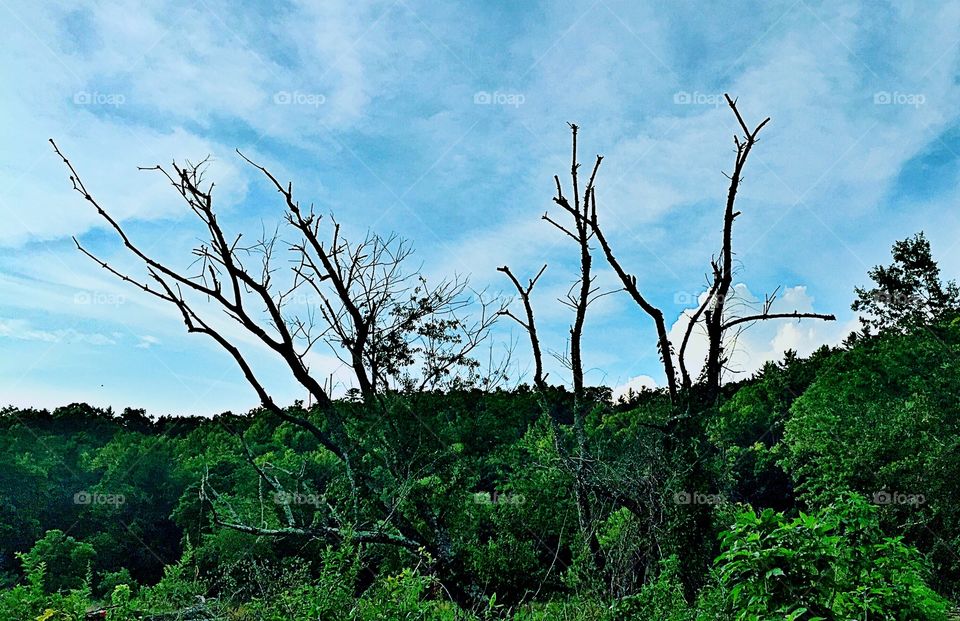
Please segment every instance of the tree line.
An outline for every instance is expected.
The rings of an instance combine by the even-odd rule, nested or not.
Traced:
[[[525,280],[502,265],[515,300],[475,293],[461,277],[432,283],[410,265],[411,246],[399,237],[372,233],[352,242],[332,216],[322,217],[263,166],[241,155],[279,195],[284,225],[252,241],[226,230],[218,219],[203,162],[147,169],[165,177],[205,232],[184,270],[152,257],[100,203],[56,145],[75,189],[143,268],[142,274],[124,273],[76,242],[78,250],[116,277],[178,311],[187,331],[213,340],[237,365],[262,402],[256,411],[206,420],[152,420],[132,409],[118,416],[79,405],[48,412],[6,410],[4,433],[27,448],[4,454],[31,485],[4,487],[12,525],[2,547],[10,598],[37,607],[51,596],[113,602],[103,614],[140,615],[166,597],[182,607],[254,608],[261,619],[295,609],[306,618],[392,618],[384,610],[410,610],[414,617],[614,618],[710,619],[945,618],[959,573],[957,511],[951,506],[958,439],[955,360],[960,292],[954,282],[944,282],[923,234],[896,243],[891,266],[872,269],[873,286],[854,292],[864,325],[839,348],[823,348],[805,360],[791,353],[746,381],[724,381],[738,333],[757,321],[835,319],[831,314],[772,311],[776,291],[750,313],[734,303],[736,202],[748,159],[769,119],[750,126],[727,96],[737,133],[717,253],[706,261],[706,284],[679,343],[670,341],[664,313],[643,291],[643,278],[624,266],[603,227],[596,198],[602,157],[597,155],[584,184],[578,157],[578,126],[573,125],[569,189],[555,176],[554,210],[542,216],[576,251],[578,271],[562,303],[571,309],[568,349],[555,354],[571,374],[570,385],[549,381],[531,294],[547,266]],[[607,293],[626,294],[653,323],[665,384],[615,402],[608,389],[585,384],[582,340],[590,306]],[[482,366],[476,356],[499,317],[515,321],[527,335],[534,362],[531,385],[506,389],[504,364]],[[236,326],[274,353],[310,396],[308,403],[278,404],[231,333]],[[324,345],[336,353],[352,373],[355,389],[341,399],[309,367],[309,354]],[[621,288],[611,293],[597,288],[598,259],[616,274]],[[709,342],[704,361],[690,361],[687,347],[696,333]],[[306,290],[317,302],[304,308],[294,300]]]

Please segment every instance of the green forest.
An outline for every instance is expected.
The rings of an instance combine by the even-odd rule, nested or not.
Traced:
[[[640,279],[623,266],[598,214],[595,183],[602,158],[581,170],[574,124],[569,182],[557,178],[553,210],[542,217],[574,251],[577,276],[564,302],[571,318],[567,352],[557,355],[572,380],[564,384],[547,372],[531,294],[544,270],[526,279],[500,267],[514,299],[478,300],[460,278],[433,284],[409,264],[410,246],[395,236],[350,240],[337,222],[299,204],[290,185],[247,159],[279,197],[294,243],[275,235],[244,243],[217,218],[202,164],[160,169],[207,235],[184,272],[148,254],[114,219],[57,146],[74,188],[144,271],[134,276],[77,242],[78,250],[141,293],[178,310],[186,330],[213,341],[234,361],[262,403],[252,412],[205,417],[151,417],[141,409],[98,409],[78,402],[51,411],[8,407],[0,413],[0,618],[31,620],[491,620],[944,620],[958,617],[960,559],[960,288],[941,273],[930,244],[922,232],[894,243],[889,264],[872,268],[850,296],[861,327],[836,347],[825,346],[804,358],[791,350],[747,379],[728,372],[728,363],[741,329],[758,321],[832,321],[834,315],[772,311],[773,294],[755,311],[734,303],[736,198],[744,168],[765,120],[751,129],[728,96],[739,130],[723,215],[722,241],[682,342],[670,341],[663,313],[643,295]],[[655,329],[665,383],[621,398],[585,381],[582,341],[591,306],[599,296],[596,272],[608,267]],[[290,406],[277,403],[223,322],[227,321],[275,353],[311,397]],[[519,386],[503,365],[480,362],[495,321],[518,325],[532,354],[532,378]],[[328,344],[354,373],[355,388],[339,396],[310,372],[306,352]],[[287,302],[305,288],[320,299],[315,315],[294,314]],[[691,363],[687,344],[698,327],[708,342],[702,367]],[[224,310],[217,323],[208,308]]]
[[[150,418],[141,410],[110,411],[74,404],[53,410],[2,410],[0,572],[6,589],[0,595],[0,617],[7,619],[584,619],[947,619],[960,591],[960,317],[960,297],[953,283],[942,284],[927,241],[920,235],[896,244],[893,264],[873,270],[874,288],[860,289],[854,307],[866,313],[863,329],[838,348],[823,348],[806,359],[789,353],[748,380],[725,385],[715,407],[678,418],[665,391],[645,391],[614,403],[607,389],[589,390],[591,406],[583,421],[591,464],[587,482],[592,521],[580,525],[571,456],[577,444],[571,417],[574,395],[564,388],[390,392],[373,409],[359,397],[334,403],[363,462],[356,465],[367,491],[355,496],[341,463],[310,431],[287,416],[325,427],[324,419],[300,403],[278,415],[265,409],[210,418]],[[378,512],[384,503],[403,517],[404,529],[385,529]]]

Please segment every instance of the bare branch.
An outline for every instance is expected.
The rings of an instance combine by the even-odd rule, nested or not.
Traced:
[[[584,219],[592,229],[608,263],[620,279],[624,289],[634,301],[654,322],[657,334],[657,341],[662,363],[667,381],[668,390],[672,401],[676,402],[678,394],[675,373],[672,356],[672,345],[669,339],[663,312],[648,301],[641,292],[638,286],[636,277],[628,273],[614,254],[608,241],[600,226],[597,213],[595,192],[591,192],[591,213],[589,219]]]
[[[733,173],[729,176],[730,180],[725,209],[720,264],[714,267],[714,279],[712,305],[706,320],[709,343],[705,371],[708,396],[714,397],[718,394],[723,363],[723,334],[724,312],[733,276],[733,262],[732,233],[734,220],[740,213],[734,207],[745,164],[760,131],[770,121],[769,116],[751,131],[737,108],[736,101],[725,94],[726,101],[733,112],[744,135],[743,139],[735,138],[736,154]]]
[[[764,320],[779,319],[818,319],[828,321],[835,321],[836,317],[832,314],[810,313],[804,313],[793,311],[794,312],[776,313],[765,312],[760,314],[741,317],[736,318],[728,321],[721,326],[721,330],[725,331],[730,328],[744,323]]]
[[[535,370],[534,375],[534,384],[542,393],[546,388],[545,378],[543,371],[542,353],[532,306],[530,299],[531,294],[537,282],[548,266],[544,264],[535,277],[528,281],[528,285],[524,288],[507,265],[496,269],[505,274],[510,280],[520,296],[524,309],[526,321],[522,321],[505,309],[501,312],[515,320],[528,332],[534,357]]]

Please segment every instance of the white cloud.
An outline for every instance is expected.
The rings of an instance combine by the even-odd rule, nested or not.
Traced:
[[[153,336],[148,335],[144,335],[139,337],[139,341],[136,346],[137,347],[143,349],[147,349],[161,343],[160,339]]]
[[[729,341],[727,347],[729,357],[728,370],[724,379],[728,381],[748,376],[762,367],[766,362],[780,360],[786,350],[794,350],[801,356],[807,356],[823,345],[838,345],[852,331],[858,328],[858,322],[854,319],[837,322],[809,319],[799,320],[775,319],[750,323],[735,341]],[[771,306],[770,313],[794,312],[824,312],[814,306],[814,298],[808,294],[806,286],[795,286],[784,289]],[[686,352],[687,367],[692,377],[696,377],[702,369],[709,343],[705,330],[694,328]],[[728,308],[731,312],[731,316],[753,314],[759,312],[762,302],[744,283],[734,285],[734,295]],[[689,309],[684,311],[670,327],[669,336],[675,347],[679,349],[693,311]],[[699,295],[698,303],[702,303],[706,293]]]
[[[71,328],[41,329],[33,327],[31,323],[25,320],[0,318],[0,338],[5,338],[26,341],[36,341],[54,344],[59,343],[83,343],[98,346],[116,344],[116,339],[106,334],[83,332]]]
[[[626,398],[632,393],[636,394],[645,389],[654,389],[658,386],[656,382],[652,377],[645,375],[633,377],[624,383],[613,388],[612,393],[613,399],[618,401],[621,397]]]

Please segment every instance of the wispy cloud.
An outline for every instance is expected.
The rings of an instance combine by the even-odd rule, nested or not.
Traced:
[[[679,319],[678,292],[698,292],[709,257],[716,252],[734,122],[720,95],[734,93],[748,119],[773,116],[746,174],[736,234],[740,281],[759,293],[783,284],[797,305],[815,298],[817,309],[839,314],[833,326],[782,325],[752,329],[741,341],[745,371],[789,346],[802,350],[841,338],[853,319],[847,310],[853,288],[896,238],[926,228],[948,272],[960,270],[955,162],[960,149],[957,23],[958,4],[790,0],[733,6],[610,0],[494,5],[447,5],[411,0],[379,0],[235,4],[209,0],[195,4],[96,2],[79,7],[19,2],[2,8],[11,26],[4,66],[10,87],[0,94],[6,120],[0,135],[9,148],[0,157],[0,315],[9,317],[3,336],[15,355],[34,356],[39,371],[86,376],[90,352],[58,349],[57,367],[27,344],[115,333],[117,365],[137,356],[207,380],[242,379],[214,349],[182,334],[176,315],[114,282],[70,249],[75,234],[123,266],[123,255],[70,186],[46,139],[55,137],[96,193],[137,239],[165,259],[185,261],[197,234],[165,179],[134,167],[210,156],[216,199],[231,230],[256,232],[280,218],[276,196],[232,151],[237,147],[293,181],[301,200],[335,212],[348,230],[393,229],[415,241],[429,272],[471,272],[477,286],[503,287],[494,268],[507,262],[520,274],[551,264],[536,297],[547,347],[562,352],[569,319],[553,300],[574,278],[569,242],[537,218],[552,205],[553,175],[569,169],[568,121],[580,123],[582,158],[605,154],[597,195],[612,243],[655,302]],[[661,381],[650,326],[626,299],[610,296],[588,325],[591,379],[618,384],[643,375]],[[167,403],[181,380],[165,372],[142,389],[143,403]],[[332,357],[323,358],[324,372],[337,372]],[[282,371],[271,372],[271,380],[285,387]],[[229,405],[254,401],[246,392]],[[121,297],[124,304],[91,303]]]
[[[30,323],[24,320],[0,318],[0,338],[13,339],[25,341],[38,341],[46,343],[83,343],[97,346],[117,344],[115,338],[106,334],[81,332],[71,328],[46,330],[32,327]]]

